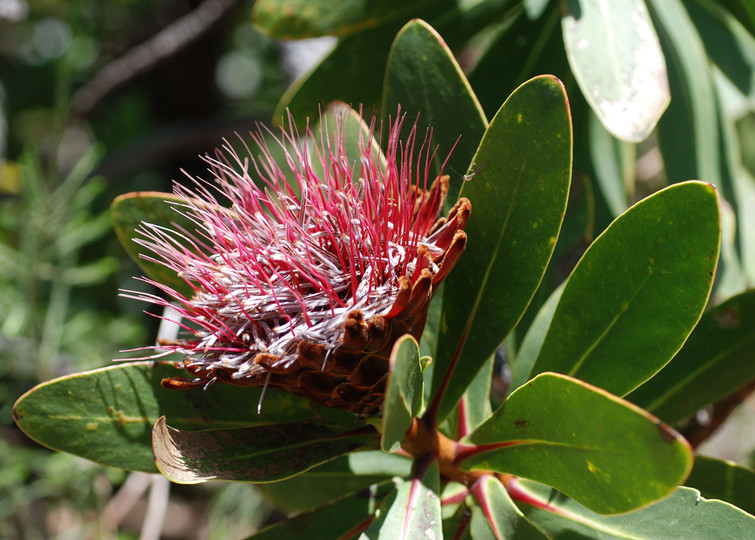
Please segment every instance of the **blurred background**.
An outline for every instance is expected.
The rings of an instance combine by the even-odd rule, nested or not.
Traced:
[[[121,248],[111,228],[107,207],[116,195],[133,191],[170,191],[173,179],[205,171],[198,155],[212,150],[235,132],[246,133],[257,122],[269,123],[289,84],[337,44],[333,37],[284,43],[268,37],[250,23],[253,0],[0,0],[0,438],[0,538],[239,538],[280,517],[254,486],[241,484],[170,485],[162,477],[107,468],[70,455],[51,452],[25,437],[14,425],[11,408],[18,397],[37,384],[55,377],[106,365],[121,351],[153,342],[158,320],[143,315],[141,303],[119,298],[117,289],[141,287],[132,277],[141,273]],[[564,239],[559,275],[566,275],[588,243],[628,204],[668,183],[665,168],[674,163],[670,145],[661,156],[656,134],[637,146],[611,139],[591,114],[569,70],[558,30],[562,2],[537,0],[472,2],[444,0],[427,16],[455,51],[490,119],[507,94],[528,77],[552,71],[567,84],[576,126],[590,126],[591,147],[585,141],[575,154],[575,185],[569,211],[578,231]],[[747,6],[743,1],[684,0],[688,10],[699,4],[709,10],[694,19],[712,61],[720,62],[715,81],[721,96],[721,124],[736,139],[741,154],[733,159],[747,175],[733,196],[722,164],[721,185],[732,207],[725,206],[724,268],[715,290],[717,301],[754,285],[755,259],[753,225],[755,190],[753,152],[755,137],[755,63],[754,16],[743,26],[716,5]],[[755,402],[751,397],[699,451],[751,465],[755,434],[751,428]],[[338,42],[343,57],[359,54],[354,70],[372,62],[380,82],[387,47],[406,18],[388,18],[384,26]],[[708,21],[722,20],[745,47],[744,60],[732,54]],[[617,154],[613,189],[599,182],[610,176],[598,158],[601,152]],[[348,98],[349,87],[328,80],[335,97]],[[686,168],[696,151],[688,146],[677,153]],[[698,416],[703,428],[718,411],[712,410]],[[484,24],[456,24],[458,15]],[[752,389],[752,385],[729,406],[733,410]],[[728,80],[741,81],[736,99]],[[718,155],[717,144],[698,146]],[[699,138],[717,130],[709,125]],[[368,90],[379,96],[379,83]],[[303,88],[317,87],[315,77]],[[364,49],[362,39],[376,47]]]
[[[121,350],[141,346],[154,340],[156,320],[142,314],[142,304],[118,298],[117,289],[139,287],[132,277],[141,273],[123,252],[112,231],[107,208],[116,195],[137,190],[171,191],[171,180],[181,176],[180,168],[201,173],[198,155],[216,147],[224,136],[246,132],[258,121],[268,122],[280,95],[319,47],[286,50],[254,29],[250,19],[252,1],[136,0],[0,0],[0,431],[0,538],[189,538],[239,538],[254,531],[268,514],[255,487],[244,485],[209,485],[187,490],[165,484],[160,477],[105,468],[70,455],[51,452],[28,440],[14,425],[11,406],[21,394],[39,382],[65,374],[107,365]],[[164,524],[161,508],[168,505]]]

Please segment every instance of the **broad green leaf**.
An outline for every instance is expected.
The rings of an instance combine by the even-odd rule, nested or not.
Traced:
[[[410,427],[414,418],[419,414],[422,408],[423,388],[423,378],[419,360],[419,347],[416,341],[411,335],[407,334],[398,339],[394,345],[390,359],[390,372],[384,400],[381,427],[381,448],[387,452],[395,452],[400,449],[406,433]]]
[[[351,538],[357,533],[370,518],[380,504],[383,499],[394,487],[393,482],[384,482],[368,489],[345,496],[317,509],[299,515],[266,528],[251,536],[248,540],[299,540],[303,538],[312,539]]]
[[[565,0],[566,12],[562,20],[564,42],[571,67],[582,92],[608,131],[621,140],[638,142],[647,138],[668,105],[670,99],[664,57],[644,0],[625,0],[621,2],[612,2],[605,0]]]
[[[627,399],[672,424],[680,422],[708,404],[713,403],[746,384],[755,378],[755,290],[750,290],[728,300],[705,314],[682,348],[669,364],[654,377],[629,395]]]
[[[172,270],[156,262],[144,259],[141,254],[150,255],[149,250],[133,241],[141,236],[135,230],[145,222],[177,230],[182,228],[188,231],[196,230],[196,224],[188,218],[177,211],[176,205],[184,204],[184,200],[174,194],[155,192],[137,192],[118,196],[111,205],[111,218],[115,232],[124,249],[145,273],[149,277],[155,281],[169,286],[187,297],[191,297],[193,291],[189,284]]]
[[[618,395],[625,395],[657,373],[679,350],[701,316],[709,295],[718,258],[720,242],[718,199],[714,186],[699,182],[685,182],[662,190],[638,203],[614,221],[588,249],[568,279],[532,373],[554,371],[576,377]]]
[[[672,181],[699,179],[719,186],[719,150],[715,90],[712,83],[710,67],[702,42],[680,0],[648,0],[648,6],[653,17],[665,54],[672,100],[667,111],[658,123],[658,142],[663,155],[667,176]]]
[[[634,145],[617,139],[606,130],[594,114],[589,114],[589,132],[590,154],[595,174],[595,179],[610,210],[613,218],[617,217],[628,208],[628,199],[627,188],[631,188],[636,177],[635,165],[636,159]]]
[[[555,289],[549,298],[541,308],[526,333],[514,360],[511,364],[511,380],[509,384],[509,394],[525,383],[529,378],[552,320],[555,311],[560,299],[565,284],[563,283]]]
[[[608,514],[626,512],[650,503],[669,494],[677,484],[685,479],[693,463],[688,443],[676,432],[641,409],[600,389],[563,375],[546,373],[538,376],[514,392],[493,416],[461,443],[470,447],[460,450],[459,460],[465,469],[490,470],[513,474],[548,484],[597,512]]]
[[[490,475],[486,475],[475,483],[470,490],[476,502],[471,505],[472,515],[470,522],[471,537],[477,540],[488,537],[500,540],[507,539],[538,538],[547,538],[527,521],[504,487],[498,479]]]
[[[563,285],[581,257],[595,238],[595,228],[604,229],[611,221],[608,210],[590,178],[583,174],[575,174],[570,188],[567,208],[557,242],[545,273],[539,287],[515,329],[507,338],[506,342],[510,348],[509,359],[515,363],[523,339],[542,306],[546,303],[555,289]],[[575,125],[574,144],[579,145],[578,140],[586,140],[586,128]],[[587,105],[582,101],[581,108],[586,115]],[[586,148],[586,144],[581,144],[582,149]]]
[[[433,165],[432,175],[436,176],[440,173],[443,163],[453,148],[451,155],[444,173],[450,175],[452,183],[447,201],[453,206],[461,187],[462,177],[475,153],[487,126],[485,115],[464,74],[440,35],[424,21],[415,20],[406,24],[397,35],[390,52],[384,83],[382,112],[384,117],[395,115],[398,107],[407,115],[406,121],[410,126],[419,113],[418,145],[422,140],[427,126],[433,129],[433,146],[438,145]]]
[[[304,511],[312,509],[344,494],[356,491],[395,476],[404,477],[409,475],[411,471],[412,459],[395,454],[388,454],[381,451],[362,451],[348,454],[318,466],[302,474],[280,482],[263,484],[260,486],[266,497],[278,507],[288,511]]]
[[[252,13],[253,22],[266,33],[279,39],[299,39],[327,35],[343,36],[375,27],[397,19],[405,18],[430,2],[429,0],[372,0],[368,2],[361,0],[350,0],[335,2],[324,0],[259,0],[255,3]]]
[[[160,385],[163,378],[188,375],[169,364],[155,364],[150,361],[116,365],[63,377],[41,384],[23,395],[15,404],[14,415],[17,424],[29,437],[50,448],[75,454],[109,466],[156,473],[151,444],[152,427],[161,415],[165,415],[173,425],[182,429],[204,429],[254,426],[275,423],[300,422],[317,419],[330,424],[350,426],[359,425],[357,417],[341,411],[333,411],[315,407],[307,399],[269,389],[265,394],[259,414],[257,410],[261,395],[261,388],[245,388],[224,384],[183,390],[165,389]]]
[[[486,131],[469,171],[477,174],[462,187],[462,195],[471,199],[472,212],[465,229],[469,238],[465,252],[454,270],[445,281],[438,351],[433,368],[433,396],[442,395],[437,417],[440,422],[449,414],[479,370],[521,317],[539,284],[557,240],[567,201],[571,171],[571,128],[568,103],[561,82],[550,76],[540,76],[522,85],[506,100]]]
[[[347,432],[334,430],[326,426],[312,423],[300,423],[278,424],[244,428],[200,431],[181,431],[168,426],[164,415],[156,422],[152,432],[152,447],[157,467],[161,473],[173,482],[184,484],[191,484],[214,480],[223,480],[253,482],[273,482],[289,478],[346,453],[357,449],[373,441],[377,437],[372,427],[366,427]]]
[[[522,505],[526,518],[552,538],[577,538],[635,540],[651,539],[656,540],[704,540],[717,538],[738,539],[755,537],[755,518],[740,509],[721,501],[703,499],[697,490],[680,487],[669,497],[646,508],[618,516],[599,515],[560,494],[541,486],[534,487],[531,482],[521,481],[523,485],[531,488],[531,493],[539,504],[535,506]]]
[[[371,29],[340,39],[335,48],[314,69],[298,78],[288,89],[276,107],[273,118],[281,119],[288,109],[295,121],[303,125],[307,118],[316,118],[322,104],[338,100],[356,107],[360,104],[364,105],[364,110],[370,112],[380,104],[383,80],[389,48],[398,28],[389,25]],[[365,51],[370,51],[370,55],[365,55]]]
[[[724,461],[700,455],[696,455],[693,469],[686,481],[685,485],[699,490],[703,496],[709,499],[719,499],[734,505],[751,514],[755,514],[755,471],[738,465],[732,462]]]
[[[386,497],[377,512],[376,518],[365,532],[359,537],[363,540],[417,540],[429,538],[442,538],[441,522],[442,522],[440,499],[440,476],[437,462],[429,457],[416,462],[413,477],[400,484],[397,490]]]

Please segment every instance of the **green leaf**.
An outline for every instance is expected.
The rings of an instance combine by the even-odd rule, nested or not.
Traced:
[[[464,74],[440,35],[424,21],[415,20],[406,24],[397,35],[390,52],[384,82],[382,111],[384,117],[395,114],[399,105],[410,123],[419,115],[418,137],[421,141],[426,127],[433,128],[433,144],[438,146],[433,165],[433,174],[437,176],[449,152],[454,148],[444,173],[451,175],[452,182],[448,200],[452,206],[461,187],[461,172],[466,171],[487,126],[485,115]]]
[[[716,459],[696,454],[693,470],[686,481],[685,485],[699,490],[703,496],[709,499],[719,499],[734,505],[751,514],[755,514],[755,470],[739,466],[735,463]]]
[[[540,375],[515,391],[490,419],[461,442],[465,445],[474,445],[460,451],[459,459],[465,469],[493,470],[532,479],[552,486],[597,512],[604,513],[626,512],[650,503],[669,494],[688,474],[692,464],[692,457],[688,443],[677,433],[641,409],[600,389],[563,375],[546,373]]]
[[[498,479],[490,475],[485,475],[472,486],[471,491],[474,496],[476,504],[471,505],[472,516],[470,522],[470,530],[472,538],[476,540],[487,537],[498,539],[547,538],[527,521],[504,487]]]
[[[195,231],[196,225],[190,219],[178,212],[176,206],[170,203],[184,204],[183,200],[176,195],[170,193],[152,192],[137,192],[122,195],[116,198],[111,205],[111,219],[117,236],[125,250],[149,278],[166,285],[186,296],[191,298],[193,291],[190,285],[172,270],[163,265],[153,261],[144,259],[140,254],[150,255],[150,251],[133,240],[141,236],[135,231],[145,222],[166,227],[176,231],[182,228],[188,231]]]
[[[441,524],[442,520],[439,492],[440,484],[440,476],[437,462],[433,458],[429,457],[415,463],[415,470],[411,479],[400,484],[398,490],[387,496],[381,505],[374,520],[366,531],[361,535],[359,539],[380,540],[417,540],[431,538],[442,538]]]
[[[272,390],[266,391],[259,414],[257,410],[261,395],[261,388],[245,388],[223,384],[182,390],[166,389],[160,385],[163,378],[188,375],[169,364],[155,364],[150,361],[117,365],[63,377],[41,384],[20,397],[14,408],[15,422],[29,437],[50,448],[78,455],[105,465],[134,470],[156,472],[151,445],[152,426],[164,414],[173,425],[182,429],[204,429],[254,426],[275,423],[301,422],[316,419],[332,425],[356,426],[360,424],[356,416],[340,411],[333,411],[316,407],[304,398]]]
[[[672,496],[649,507],[619,516],[605,516],[594,513],[575,502],[542,486],[534,487],[530,482],[522,481],[536,496],[537,506],[522,506],[528,520],[553,538],[574,538],[609,539],[674,539],[701,540],[717,538],[751,538],[755,536],[755,518],[732,505],[720,501],[703,499],[697,490],[681,487],[676,490]]]
[[[292,477],[320,464],[357,449],[373,441],[376,434],[370,426],[347,432],[337,431],[325,426],[309,423],[277,424],[245,428],[199,431],[182,431],[167,426],[164,415],[156,422],[152,432],[152,446],[156,464],[160,472],[174,483],[191,484],[214,480],[223,480],[253,482],[273,482]]]
[[[658,123],[658,142],[663,155],[667,176],[671,181],[699,179],[719,186],[719,150],[715,90],[712,83],[710,66],[701,39],[680,0],[648,0],[648,6],[654,18],[666,59],[672,100],[667,111]]]
[[[514,360],[511,364],[511,380],[509,384],[509,394],[524,384],[530,377],[532,369],[539,354],[542,344],[550,326],[551,322],[565,285],[563,282],[551,295],[538,312],[524,337]]]
[[[453,272],[445,280],[438,353],[433,369],[433,396],[441,394],[438,416],[439,422],[449,414],[479,370],[521,317],[540,282],[556,242],[566,206],[571,172],[571,127],[567,99],[560,81],[551,76],[540,76],[522,85],[508,98],[494,118],[485,134],[469,171],[478,173],[462,187],[462,195],[470,199],[473,211],[465,228],[469,238],[466,250]]]
[[[642,0],[625,0],[621,2],[607,2],[603,0],[565,0],[566,12],[562,20],[563,38],[570,65],[583,94],[608,131],[621,140],[640,142],[648,136],[668,105],[670,99],[664,57],[645,4]]]
[[[495,360],[495,352],[484,365],[473,380],[465,393],[462,397],[460,404],[464,409],[459,412],[462,426],[459,432],[459,437],[472,432],[492,414],[492,407],[490,397],[490,390],[492,382]]]
[[[755,378],[755,290],[751,290],[731,298],[705,314],[683,347],[670,363],[654,377],[626,398],[670,423],[675,424],[685,419],[707,405],[716,402]]]
[[[298,78],[288,89],[276,107],[273,118],[280,120],[288,109],[295,121],[303,124],[308,117],[316,118],[321,104],[338,100],[356,107],[360,104],[364,105],[364,109],[370,112],[380,104],[383,79],[389,50],[397,29],[391,25],[371,29],[340,39],[335,48],[314,69]],[[370,55],[365,55],[364,51],[370,51]]]
[[[341,498],[315,510],[304,513],[266,528],[251,536],[249,540],[298,540],[302,538],[320,539],[341,538],[351,538],[370,517],[375,511],[382,500],[394,487],[393,482],[384,482],[367,489]]]
[[[687,182],[664,189],[638,203],[614,221],[588,249],[568,279],[533,370],[533,374],[549,371],[564,373],[601,387],[617,395],[625,395],[651,377],[665,365],[680,348],[700,317],[710,293],[719,252],[720,232],[717,194],[713,186],[699,182]]]
[[[562,286],[581,257],[594,239],[596,226],[602,230],[610,223],[609,213],[591,180],[587,175],[575,173],[570,189],[566,212],[554,251],[540,285],[514,331],[507,338],[506,342],[509,349],[509,358],[515,362],[521,346],[523,338],[540,309],[548,300],[555,289]],[[579,140],[586,141],[587,131],[584,126],[575,131],[574,145],[579,145]],[[587,112],[587,106],[583,101],[580,107],[584,116]],[[580,146],[585,149],[586,144]]]
[[[390,372],[385,395],[381,425],[381,448],[386,452],[397,452],[400,448],[406,433],[410,427],[414,418],[419,414],[422,408],[423,388],[423,377],[419,359],[419,347],[415,339],[411,335],[407,334],[397,340],[393,347],[390,359]]]
[[[279,0],[259,0],[255,3],[252,13],[253,22],[266,33],[279,39],[299,39],[327,35],[343,36],[378,26],[394,20],[404,18],[430,2],[426,0],[372,0],[368,2],[361,0],[348,0],[335,3],[327,0],[287,0],[283,3]]]
[[[312,509],[344,494],[364,489],[373,484],[395,476],[404,477],[411,473],[412,460],[396,454],[388,454],[381,451],[362,451],[348,454],[318,466],[302,474],[280,482],[263,484],[260,486],[267,500],[272,501],[277,507],[287,511],[304,511]]]

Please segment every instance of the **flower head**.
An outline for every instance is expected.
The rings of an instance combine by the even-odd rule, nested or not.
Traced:
[[[177,272],[194,290],[189,298],[165,285],[148,280],[167,294],[168,298],[138,292],[135,297],[160,305],[177,305],[189,333],[186,339],[161,343],[161,347],[184,354],[183,366],[197,379],[165,379],[164,386],[176,387],[220,381],[247,386],[270,386],[307,397],[319,403],[367,415],[379,414],[387,375],[389,354],[396,339],[407,332],[420,337],[433,293],[461,255],[467,239],[463,229],[471,209],[468,201],[462,198],[445,219],[437,219],[449,186],[447,176],[428,181],[432,155],[426,138],[415,161],[416,124],[404,141],[399,138],[403,118],[390,124],[386,152],[383,158],[372,135],[359,134],[359,160],[347,156],[347,136],[342,119],[331,134],[325,129],[298,134],[293,124],[276,139],[286,158],[276,162],[261,130],[251,136],[259,151],[242,157],[227,144],[213,157],[204,157],[214,178],[210,182],[195,178],[192,190],[176,184],[175,191],[182,201],[175,208],[196,224],[196,231],[174,230],[143,223],[139,242],[153,253],[148,257]]]

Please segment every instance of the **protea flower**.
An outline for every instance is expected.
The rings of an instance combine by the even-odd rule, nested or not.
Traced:
[[[196,223],[196,231],[177,231],[143,223],[139,242],[153,253],[148,257],[176,271],[194,290],[190,298],[163,284],[147,280],[167,294],[168,299],[146,293],[135,293],[136,297],[162,306],[177,306],[186,323],[187,339],[160,343],[160,347],[184,354],[183,365],[196,379],[165,379],[165,387],[204,385],[218,381],[240,385],[278,388],[326,405],[366,415],[379,415],[388,371],[388,360],[395,339],[408,332],[420,339],[432,294],[460,257],[467,240],[463,230],[471,209],[468,200],[460,199],[445,219],[437,219],[448,189],[448,176],[428,181],[432,155],[426,136],[415,162],[416,123],[405,140],[399,140],[403,117],[390,124],[385,158],[375,151],[374,120],[369,135],[359,134],[359,160],[348,157],[343,120],[330,135],[325,129],[315,134],[309,127],[301,137],[294,127],[281,130],[280,143],[286,162],[275,162],[261,131],[251,135],[259,151],[241,157],[227,144],[213,157],[204,157],[214,178],[210,181],[194,179],[194,188],[174,187],[182,202],[176,209]]]

